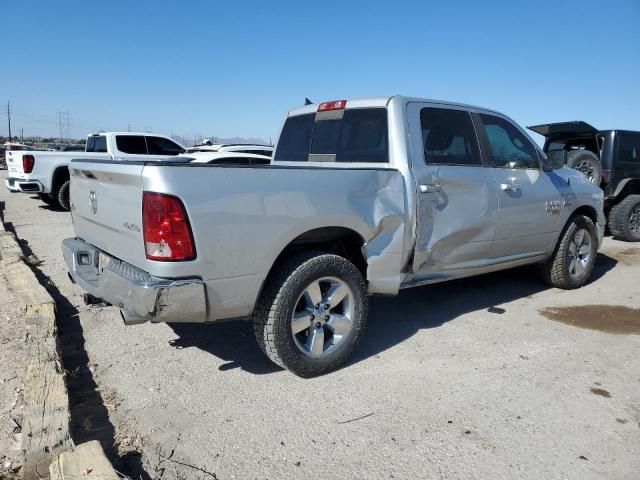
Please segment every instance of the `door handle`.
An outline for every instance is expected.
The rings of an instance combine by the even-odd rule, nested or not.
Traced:
[[[518,192],[520,191],[520,187],[518,185],[511,183],[501,183],[500,186],[501,190],[507,192]]]
[[[442,189],[441,185],[437,184],[421,184],[420,187],[420,192],[423,193],[436,193],[441,191]]]

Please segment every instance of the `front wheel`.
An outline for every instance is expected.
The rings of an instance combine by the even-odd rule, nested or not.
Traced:
[[[312,377],[335,370],[347,360],[360,340],[366,324],[368,304],[364,279],[356,267],[343,257],[319,252],[303,252],[294,255],[278,267],[266,284],[253,316],[254,331],[259,345],[265,354],[276,364],[302,377]]]
[[[589,278],[594,267],[597,251],[598,238],[596,228],[592,220],[588,217],[580,215],[573,215],[565,227],[552,256],[543,266],[542,270],[545,281],[552,286],[563,289],[575,289],[584,285]]]

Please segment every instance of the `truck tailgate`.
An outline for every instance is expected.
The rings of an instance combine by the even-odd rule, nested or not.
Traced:
[[[142,269],[146,268],[146,262],[142,226],[142,205],[143,189],[141,175],[144,165],[139,163],[127,162],[89,162],[80,160],[72,162],[69,167],[71,178],[70,198],[72,217],[76,234],[80,238],[113,256]]]
[[[23,176],[22,151],[7,151],[6,154],[6,162],[9,176],[13,177],[17,176],[21,177]]]

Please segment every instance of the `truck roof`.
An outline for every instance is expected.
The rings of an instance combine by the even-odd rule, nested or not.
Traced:
[[[87,137],[98,136],[122,135],[149,136],[158,136],[162,137],[171,138],[169,136],[162,134],[155,133],[149,132],[144,132],[122,131],[108,131],[106,132],[101,132],[91,133],[87,135]]]
[[[384,96],[347,99],[347,108],[387,107],[391,101],[399,101],[405,103],[416,102],[441,104],[444,106],[453,106],[477,110],[481,110],[490,113],[494,113],[502,115],[500,112],[482,107],[462,103],[417,97],[404,96],[400,95],[394,95],[392,96]],[[295,108],[288,112],[288,116],[294,116],[303,114],[316,112],[318,107],[319,103],[311,104]]]

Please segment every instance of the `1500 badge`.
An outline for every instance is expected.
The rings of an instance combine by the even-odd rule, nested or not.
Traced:
[[[559,214],[561,210],[562,206],[561,201],[557,200],[553,200],[555,201],[546,201],[545,203],[545,207],[546,211],[551,213],[554,214]]]

